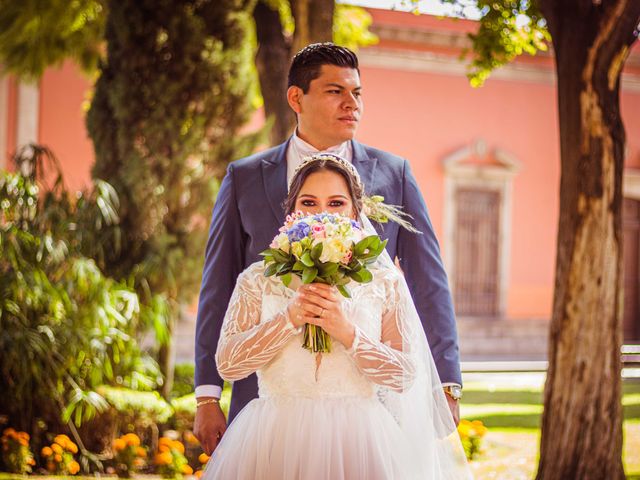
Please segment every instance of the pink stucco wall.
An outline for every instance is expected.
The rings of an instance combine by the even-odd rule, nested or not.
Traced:
[[[78,68],[71,62],[65,62],[61,68],[51,68],[46,71],[40,84],[39,142],[51,148],[63,165],[65,181],[70,188],[79,189],[91,182],[90,170],[94,160],[93,145],[86,132],[84,106],[90,91],[91,81],[79,72]]]

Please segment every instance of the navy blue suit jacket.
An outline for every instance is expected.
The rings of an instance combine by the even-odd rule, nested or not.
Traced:
[[[287,194],[286,176],[287,170],[286,154],[288,141],[278,146],[231,163],[223,180],[215,203],[206,251],[198,310],[195,344],[195,385],[222,385],[223,381],[217,372],[214,358],[225,312],[239,274],[252,263],[261,259],[258,254],[268,246],[284,221],[285,213],[282,206]],[[432,228],[424,201],[406,160],[386,152],[352,141],[354,165],[360,174],[368,195],[382,195],[388,204],[401,205],[405,211],[413,217],[413,224],[422,234],[411,233],[394,223],[374,224],[381,237],[388,239],[387,249],[391,257],[399,260],[426,333],[441,381],[461,383],[455,318],[446,275],[441,260],[438,243]],[[253,373],[250,377],[234,382],[229,421],[252,399],[257,397],[257,377]]]

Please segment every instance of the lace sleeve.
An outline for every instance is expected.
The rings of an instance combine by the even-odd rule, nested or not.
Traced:
[[[239,276],[225,315],[215,358],[219,374],[224,379],[228,381],[235,381],[246,377],[267,364],[282,348],[297,331],[289,319],[286,310],[276,314],[268,320],[261,322],[262,291],[260,287],[261,275],[250,268]]]
[[[356,325],[355,330],[355,336],[352,346],[348,351],[352,356],[360,372],[373,382],[377,384],[400,392],[410,385],[415,375],[415,365],[409,353],[409,333],[403,323],[403,303],[397,290],[393,284],[388,288],[386,304],[388,308],[383,312],[382,319],[381,339],[379,341],[371,338]]]

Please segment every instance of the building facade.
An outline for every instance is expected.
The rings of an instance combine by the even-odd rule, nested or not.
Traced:
[[[559,211],[560,155],[554,63],[549,52],[533,57],[523,57],[495,72],[482,88],[471,88],[466,77],[466,64],[459,59],[461,51],[470,45],[466,34],[476,29],[475,22],[369,8],[379,43],[359,51],[365,110],[358,140],[408,158],[425,198],[442,251],[456,307],[463,360],[491,358],[544,358],[553,296],[557,227]],[[9,76],[0,76],[0,168],[18,146],[33,140],[51,147],[63,165],[68,185],[77,189],[89,183],[94,154],[83,123],[90,84],[70,62],[59,68],[49,69],[37,86],[21,83]],[[621,103],[627,134],[624,187],[625,309],[625,339],[640,342],[640,46],[634,45],[622,76]],[[193,311],[187,313],[180,334],[184,339],[183,358],[190,357]]]

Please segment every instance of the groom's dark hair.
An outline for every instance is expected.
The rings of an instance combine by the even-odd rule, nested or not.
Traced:
[[[356,69],[359,75],[358,60],[354,52],[345,47],[338,46],[330,42],[311,44],[302,49],[293,57],[289,71],[288,78],[288,87],[296,86],[302,89],[304,93],[308,92],[311,81],[319,77],[322,65],[334,65],[340,67]]]

